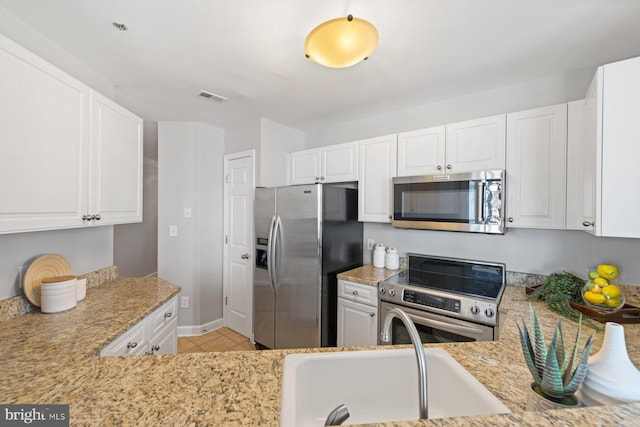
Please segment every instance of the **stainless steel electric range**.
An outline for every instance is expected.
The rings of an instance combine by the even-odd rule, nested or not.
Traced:
[[[411,317],[419,332],[423,342],[461,342],[498,340],[499,327],[499,312],[498,307],[504,290],[506,273],[505,265],[500,263],[474,261],[414,254],[408,254],[408,269],[401,273],[379,284],[379,331],[389,309],[396,307],[402,309]],[[411,344],[408,332],[399,320],[394,318],[391,344]]]

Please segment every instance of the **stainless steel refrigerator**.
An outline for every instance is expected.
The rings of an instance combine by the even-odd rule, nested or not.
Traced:
[[[337,285],[337,273],[362,265],[363,226],[357,219],[357,190],[354,184],[312,184],[271,188],[257,188],[255,195],[255,232],[256,236],[254,282],[254,339],[259,346],[273,349],[282,348],[327,347],[336,345]]]

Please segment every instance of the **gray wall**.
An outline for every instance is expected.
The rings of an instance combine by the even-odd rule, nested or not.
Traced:
[[[144,153],[143,176],[143,222],[139,223],[118,225],[114,226],[114,262],[118,267],[120,276],[137,277],[149,275],[157,272],[158,203],[158,122],[144,121]]]
[[[637,257],[640,252],[640,239],[609,238],[595,237],[583,231],[518,229],[510,229],[503,235],[491,235],[423,230],[394,229],[390,224],[366,223],[364,229],[364,241],[371,239],[386,246],[396,246],[403,257],[407,252],[505,263],[508,270],[521,272],[546,274],[565,270],[586,278],[586,268],[603,263],[614,264],[621,268],[620,283],[640,285],[640,264]],[[371,251],[367,250],[365,243],[364,258],[365,262],[371,262]]]
[[[56,253],[65,257],[70,263],[75,274],[81,274],[93,271],[113,264],[113,226],[99,226],[77,229],[48,231],[0,235],[0,300],[24,293],[20,279],[20,267],[24,275],[28,266],[36,257],[46,253]]]
[[[223,211],[223,176],[224,132],[220,129],[201,123],[183,122],[159,122],[158,128],[158,273],[160,277],[182,286],[181,296],[190,296],[190,307],[179,312],[179,326],[198,326],[223,317],[222,306],[223,289],[222,285]],[[169,237],[169,225],[178,225],[178,237]],[[184,218],[184,207],[192,208],[192,219]]]

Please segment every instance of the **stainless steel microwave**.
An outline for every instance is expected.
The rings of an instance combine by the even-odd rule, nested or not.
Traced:
[[[410,228],[500,234],[504,234],[504,206],[503,201],[505,186],[505,170],[485,170],[476,172],[442,175],[429,175],[393,178],[393,209],[392,226],[399,228]]]

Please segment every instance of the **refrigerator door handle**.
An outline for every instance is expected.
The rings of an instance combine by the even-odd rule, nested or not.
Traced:
[[[274,260],[275,228],[276,217],[274,214],[271,221],[269,230],[267,252],[267,267],[270,283],[275,292],[274,268],[275,266]]]
[[[280,216],[277,216],[273,233],[273,264],[274,270],[273,276],[274,290],[276,294],[279,287],[279,272],[280,266],[278,262],[279,242],[278,235],[283,239],[282,230],[282,224]]]

